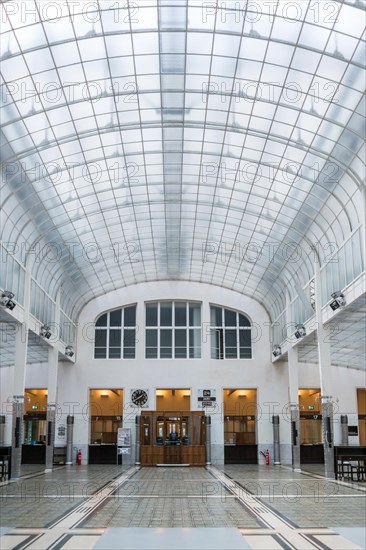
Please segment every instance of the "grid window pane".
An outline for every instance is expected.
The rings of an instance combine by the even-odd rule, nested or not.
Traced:
[[[187,356],[187,333],[185,329],[183,330],[179,329],[175,330],[175,358],[186,358]]]
[[[187,310],[186,303],[181,303],[177,302],[179,303],[175,303],[175,326],[186,326],[187,322],[186,316],[187,318],[186,312]]]
[[[106,347],[104,348],[95,348],[95,353],[94,355],[95,359],[106,359],[107,353],[107,349]]]
[[[163,326],[172,326],[172,303],[170,302],[164,302],[160,304],[160,325]]]
[[[249,327],[251,326],[250,322],[247,317],[246,318],[243,314],[239,314],[239,326],[244,327]]]
[[[170,329],[162,329],[160,333],[160,354],[161,358],[171,358],[172,356],[172,330]]]
[[[105,314],[103,315],[97,319],[96,324],[96,326],[107,326],[107,314]]]
[[[98,347],[104,347],[106,346],[107,336],[107,331],[105,330],[100,330],[100,329],[95,331],[95,346]]]
[[[129,307],[124,309],[124,326],[127,327],[132,327],[136,326],[136,306],[132,306],[134,307]]]
[[[225,326],[228,327],[235,327],[237,323],[236,322],[236,312],[229,310],[225,309]]]
[[[146,345],[150,347],[157,347],[158,337],[157,339],[158,331],[155,329],[149,329],[147,330],[146,331]]]
[[[119,327],[121,326],[122,316],[122,311],[121,309],[119,310],[110,312],[110,326],[114,326],[114,327],[118,326]]]
[[[152,303],[150,304],[146,304],[146,326],[157,326],[158,324],[157,312],[158,310],[158,304],[156,303]]]
[[[225,330],[225,357],[228,358],[237,358],[237,334],[236,330],[230,330]]]
[[[110,347],[109,350],[109,358],[112,359],[117,359],[121,358],[121,347],[118,347],[114,348]]]
[[[158,341],[158,331],[155,329],[147,329],[146,332],[146,358],[157,358],[158,356],[158,349],[157,345]]]
[[[251,331],[249,330],[241,330],[239,331],[240,339],[240,347],[250,347],[251,345]]]
[[[222,308],[215,307],[211,307],[211,325],[218,327],[221,327],[222,325]]]
[[[109,335],[109,358],[120,358],[121,356],[121,330],[119,330],[111,329]]]
[[[189,326],[193,327],[197,327],[201,325],[201,306],[198,304],[189,303]]]

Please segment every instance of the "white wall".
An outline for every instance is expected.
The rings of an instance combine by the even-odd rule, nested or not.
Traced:
[[[65,423],[67,414],[75,414],[74,445],[83,450],[83,457],[86,462],[89,439],[89,416],[88,401],[90,388],[122,388],[124,392],[124,426],[132,428],[133,438],[135,434],[135,415],[139,411],[128,403],[131,389],[138,388],[149,389],[149,409],[155,409],[155,392],[157,388],[191,388],[191,409],[196,410],[197,389],[202,388],[216,388],[217,409],[209,411],[212,416],[212,460],[217,463],[222,463],[224,454],[224,438],[222,393],[224,388],[257,388],[258,417],[257,438],[259,450],[272,449],[273,434],[272,427],[272,414],[280,414],[281,461],[288,464],[291,460],[291,444],[290,423],[286,406],[288,402],[288,369],[286,361],[272,364],[269,334],[269,318],[263,307],[252,299],[226,289],[204,284],[166,281],[142,284],[115,291],[89,302],[82,311],[78,320],[77,349],[75,365],[67,362],[59,364],[57,401],[59,405],[57,415],[58,423]],[[144,302],[166,299],[203,301],[202,312],[203,331],[202,359],[145,359],[144,316],[145,311]],[[210,355],[210,342],[205,328],[209,323],[209,303],[217,304],[244,312],[252,321],[259,335],[253,345],[253,358],[249,360],[211,360]],[[94,360],[93,325],[97,317],[103,312],[137,302],[137,322],[138,326],[136,356],[135,360]],[[364,373],[341,367],[332,367],[334,386],[333,394],[335,406],[339,408],[335,415],[335,443],[340,441],[339,414],[349,414],[349,424],[357,424],[357,411],[356,388],[365,386]],[[299,388],[319,387],[319,373],[317,365],[299,364]],[[47,387],[47,364],[27,366],[26,387]],[[12,395],[12,368],[4,368],[0,370],[2,391],[1,396],[4,410],[6,398]],[[7,428],[7,437],[10,438],[10,417]]]
[[[269,420],[269,405],[263,405],[273,400],[273,390],[276,386],[277,399],[285,400],[287,393],[286,371],[274,368],[271,362],[269,335],[269,318],[263,307],[255,301],[238,293],[209,285],[167,281],[137,285],[111,293],[90,302],[82,311],[78,321],[77,355],[75,365],[62,365],[60,374],[59,402],[73,401],[77,404],[74,411],[77,415],[74,432],[76,445],[86,445],[89,437],[88,414],[88,391],[92,387],[122,388],[124,392],[124,425],[134,428],[135,408],[127,407],[131,389],[141,387],[150,391],[149,409],[155,409],[155,393],[157,388],[191,388],[191,410],[197,410],[197,389],[202,388],[216,388],[218,404],[216,410],[212,411],[212,429],[213,461],[223,462],[223,446],[222,397],[224,387],[256,388],[258,392],[259,415],[258,428],[258,441],[266,445],[272,441],[272,426]],[[144,301],[161,300],[166,299],[203,301],[202,312],[202,359],[162,359],[145,359],[144,316],[145,312]],[[242,311],[255,323],[260,334],[253,346],[253,360],[210,360],[210,343],[206,329],[209,324],[209,303],[221,305]],[[137,303],[138,341],[135,360],[93,360],[93,330],[91,326],[102,312],[132,303]]]

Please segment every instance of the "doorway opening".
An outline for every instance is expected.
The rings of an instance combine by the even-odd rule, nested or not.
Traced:
[[[319,464],[324,463],[324,452],[322,432],[321,394],[319,388],[304,388],[299,390],[298,394],[299,400],[300,422],[300,462],[303,464]]]
[[[47,425],[47,410],[48,392],[46,388],[40,388],[36,389],[30,388],[26,388],[24,398],[24,438],[22,448],[22,464],[44,464],[45,460]]]
[[[89,464],[115,464],[116,462],[118,428],[122,428],[123,416],[123,389],[104,388],[102,389],[90,389],[89,394],[90,432],[89,447]]]
[[[257,390],[245,388],[231,388],[223,390],[224,410],[224,451],[226,464],[257,464],[258,460],[257,451],[256,421],[257,405]]]

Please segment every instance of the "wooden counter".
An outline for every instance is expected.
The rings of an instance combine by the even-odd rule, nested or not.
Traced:
[[[22,464],[45,464],[46,450],[46,446],[43,444],[37,444],[35,445],[22,445]]]
[[[302,444],[304,445],[300,445],[300,464],[324,464],[324,448],[323,444],[306,445]]]
[[[225,464],[258,464],[258,454],[257,445],[236,445],[228,444],[230,445],[225,445],[224,450]]]
[[[88,464],[116,464],[117,460],[117,446],[113,444],[89,444],[89,453]]]
[[[189,464],[193,466],[205,466],[205,445],[169,445],[165,446],[159,445],[141,445],[141,465],[148,466],[154,466],[158,464]]]

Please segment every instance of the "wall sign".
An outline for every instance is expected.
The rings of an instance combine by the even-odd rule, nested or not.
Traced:
[[[131,429],[129,428],[118,428],[117,441],[117,446],[120,447],[130,447],[131,445]]]
[[[64,424],[59,424],[56,426],[55,435],[55,445],[61,446],[62,445],[66,445],[66,425]]]
[[[215,406],[216,402],[216,389],[198,389],[197,407],[200,408],[210,407]]]

